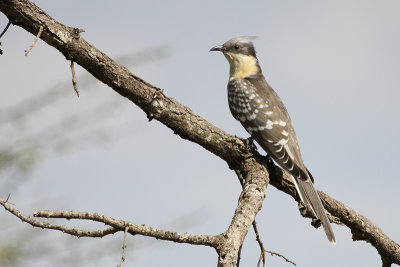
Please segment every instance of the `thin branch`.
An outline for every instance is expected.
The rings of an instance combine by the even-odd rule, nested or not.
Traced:
[[[78,89],[76,77],[74,67],[74,63],[71,59],[71,64],[70,66],[72,74],[72,84],[75,91],[78,97],[79,97],[79,89]]]
[[[118,267],[121,267],[123,263],[125,260],[126,243],[127,237],[127,233],[129,228],[127,227],[126,226],[124,233],[124,239],[122,249],[122,254],[120,264],[119,262]]]
[[[257,225],[255,220],[253,223],[253,228],[256,235],[256,239],[259,244],[260,248],[260,255],[257,267],[259,267],[261,263],[262,260],[263,264],[263,267],[265,267],[266,262],[265,253],[269,253],[269,254],[281,257],[287,262],[288,262],[296,266],[296,263],[293,262],[283,255],[275,252],[271,251],[265,249],[262,241],[259,235]]]
[[[9,21],[3,31],[1,32],[0,37],[1,38],[5,33],[8,29],[11,24],[11,21]]]
[[[11,193],[9,193],[5,201],[6,204],[9,204],[15,206],[15,204],[14,204],[10,202],[9,203],[10,196],[11,198]]]
[[[69,228],[64,226],[41,222],[30,217],[31,216],[26,216],[21,213],[15,209],[6,201],[0,198],[0,204],[8,211],[23,221],[35,227],[38,227],[44,229],[51,229],[60,231],[74,236],[81,237],[103,237],[107,235],[115,233],[122,230],[116,229],[112,227],[104,230],[92,231],[88,231],[80,230],[73,228]]]
[[[26,51],[25,49],[25,56],[28,56],[29,53],[33,48],[36,43],[40,37],[40,34],[41,36],[43,30],[43,26],[40,26],[38,33],[36,36],[36,37],[33,42],[29,47]]]
[[[265,251],[266,251],[264,247],[263,243],[259,235],[259,234],[256,221],[254,221],[252,225],[253,225],[253,228],[256,235],[256,239],[260,247],[260,255],[259,260],[257,266],[257,267],[261,266],[260,265],[262,259],[263,265],[263,267],[265,267],[266,262],[265,255]]]
[[[92,231],[85,231],[54,224],[41,222],[30,217],[24,215],[12,207],[4,200],[0,198],[0,204],[8,211],[25,222],[35,227],[57,230],[78,237],[103,237],[109,234],[113,234],[119,231],[123,231],[128,228],[129,233],[134,235],[137,234],[153,237],[159,239],[172,241],[180,243],[187,243],[197,245],[216,246],[217,237],[213,236],[201,235],[196,235],[185,233],[184,234],[173,232],[163,230],[143,225],[139,225],[121,220],[117,220],[106,216],[95,213],[81,212],[76,212],[70,211],[66,212],[62,211],[38,211],[33,214],[34,217],[49,218],[79,219],[84,220],[90,220],[103,223],[112,227],[104,230]]]
[[[293,264],[295,267],[296,265],[296,263],[288,259],[288,258],[281,254],[277,253],[273,251],[266,250],[264,251],[272,255],[273,256],[278,256],[282,258],[287,262]]]
[[[34,217],[49,218],[61,218],[69,220],[74,219],[89,220],[103,223],[121,231],[124,231],[127,227],[130,234],[135,235],[137,234],[180,243],[186,243],[196,245],[204,245],[213,247],[216,243],[216,239],[215,236],[201,235],[195,235],[186,233],[182,234],[183,233],[172,232],[147,226],[143,224],[141,225],[136,224],[129,222],[112,218],[107,216],[95,213],[82,212],[64,211],[38,211],[33,214]]]

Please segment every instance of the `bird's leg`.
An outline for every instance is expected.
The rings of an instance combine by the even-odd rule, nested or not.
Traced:
[[[255,144],[254,143],[254,138],[250,136],[249,138],[243,140],[244,145],[246,150],[253,150],[257,151],[257,148]]]

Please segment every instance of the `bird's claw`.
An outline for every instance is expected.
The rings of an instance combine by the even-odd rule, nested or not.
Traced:
[[[265,156],[265,160],[266,159],[268,164],[274,164],[272,159],[270,155],[266,154]]]
[[[243,140],[244,145],[246,150],[251,150],[249,151],[253,150],[257,151],[257,148],[255,144],[254,143],[254,138],[250,137],[248,138]]]
[[[311,222],[311,225],[316,228],[319,228],[322,224],[321,220],[317,218],[313,218]]]

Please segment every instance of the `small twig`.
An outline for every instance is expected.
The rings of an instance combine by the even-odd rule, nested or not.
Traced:
[[[119,264],[118,263],[118,267],[121,267],[124,261],[125,261],[125,257],[126,245],[127,234],[129,227],[126,227],[124,233],[124,239],[122,249],[123,249],[122,254],[121,260]]]
[[[71,67],[72,77],[72,81],[73,87],[75,91],[76,92],[78,97],[79,97],[79,90],[77,84],[75,72],[74,67],[74,63],[75,62],[71,61]]]
[[[6,204],[14,205],[16,205],[10,202],[9,201],[11,194],[12,193],[9,193],[5,201]]]
[[[261,252],[259,258],[257,265],[257,267],[259,267],[261,263],[262,260],[265,260],[265,251],[263,252]],[[265,262],[263,263],[264,265],[265,267]]]
[[[158,99],[161,99],[163,95],[163,89],[158,89],[153,95],[152,100],[150,104],[152,108],[151,109],[147,114],[147,117],[149,122],[154,119],[157,112],[157,108],[161,105]]]
[[[11,22],[10,20],[0,35],[0,38],[3,36],[8,29],[11,24]]]
[[[287,262],[292,264],[296,267],[296,263],[295,263],[284,256],[278,253],[272,251],[266,250],[265,249],[262,241],[259,235],[259,234],[256,221],[254,221],[253,224],[253,228],[256,235],[256,239],[259,244],[261,252],[260,253],[259,261],[258,262],[257,267],[259,267],[261,263],[262,260],[263,264],[263,267],[265,267],[266,262],[265,253],[269,253],[269,254],[281,257]]]
[[[36,37],[33,42],[27,50],[25,50],[25,56],[28,56],[29,52],[31,51],[38,40],[43,30],[43,28],[44,27],[40,26],[39,31]]]
[[[85,32],[85,30],[83,29],[78,28],[74,28],[73,31],[76,36],[79,36],[79,34]]]
[[[265,251],[266,251],[259,235],[259,234],[256,221],[253,221],[253,228],[256,235],[256,239],[259,244],[260,248],[260,255],[259,260],[257,266],[257,267],[261,266],[260,265],[262,259],[263,265],[263,267],[265,267],[266,261],[265,255]]]
[[[296,263],[290,260],[283,255],[275,252],[273,251],[266,250],[264,251],[272,255],[273,257],[274,255],[277,256],[282,257],[285,261],[294,265],[295,267],[296,265]]]

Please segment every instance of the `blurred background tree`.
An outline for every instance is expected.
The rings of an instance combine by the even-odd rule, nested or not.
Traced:
[[[74,94],[70,80],[58,83],[33,96],[23,99],[19,103],[9,106],[0,108],[0,186],[2,195],[10,193],[11,204],[14,195],[18,195],[25,182],[32,178],[32,173],[41,162],[64,156],[69,153],[77,153],[91,146],[107,146],[127,138],[131,138],[147,130],[136,127],[135,117],[128,112],[132,104],[110,90],[106,91],[96,90],[100,82],[84,71],[78,78],[78,86],[85,96],[93,100],[92,107],[84,106],[70,115],[67,107],[62,117],[51,115],[60,111],[66,104],[64,100],[69,95]],[[71,244],[75,238],[69,236],[64,239],[53,242],[52,237],[53,233],[49,231],[38,231],[27,228],[25,224],[15,224],[9,214],[1,212],[0,217],[2,228],[0,232],[0,266],[38,266],[45,261],[51,259],[52,263],[62,264],[70,266],[78,265],[89,261],[93,264],[104,256],[115,253],[119,257],[121,244],[118,239],[108,238],[106,242],[92,246],[82,242]],[[122,55],[115,58],[118,63],[127,67],[134,67],[146,64],[153,64],[171,55],[166,44],[136,52]],[[65,202],[69,199],[54,199],[43,196],[43,201]],[[134,242],[128,241],[132,248]],[[43,119],[38,123],[38,117]],[[56,253],[61,250],[65,253]],[[82,225],[81,221],[76,225]]]

